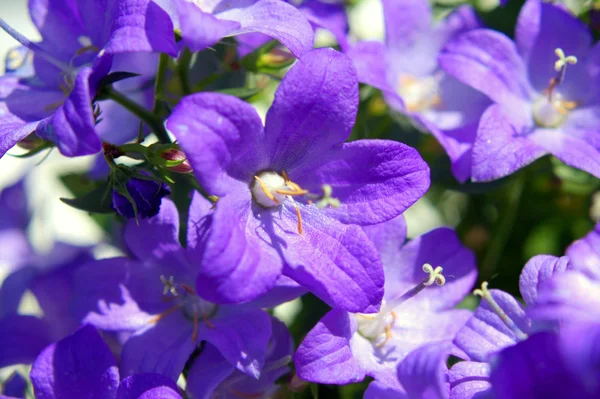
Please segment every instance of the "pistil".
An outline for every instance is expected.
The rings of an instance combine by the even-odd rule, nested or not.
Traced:
[[[494,312],[512,332],[516,335],[519,340],[524,340],[528,337],[516,324],[501,308],[495,300],[488,289],[488,282],[486,281],[482,283],[481,288],[473,291],[473,295],[479,296],[487,302]]]

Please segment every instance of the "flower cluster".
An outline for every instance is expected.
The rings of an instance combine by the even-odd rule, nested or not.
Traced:
[[[600,51],[592,36],[594,5],[582,19],[562,4],[527,0],[518,12],[514,40],[492,28],[495,14],[511,13],[515,2],[500,1],[493,13],[462,4],[449,9],[424,0],[382,0],[384,41],[360,40],[353,31],[350,16],[359,6],[355,0],[29,0],[29,14],[42,40],[33,42],[0,17],[0,27],[21,44],[7,54],[4,75],[0,76],[0,158],[29,158],[57,147],[62,158],[92,156],[86,168],[60,177],[73,195],[61,204],[89,213],[105,234],[98,245],[79,246],[52,236],[51,250],[38,244],[30,208],[33,171],[0,192],[0,396],[10,398],[271,398],[334,392],[331,386],[361,384],[365,398],[600,398],[600,224],[580,239],[590,221],[587,214],[576,223],[564,222],[589,205],[588,195],[600,186]],[[525,214],[550,207],[548,218],[569,226],[549,251],[537,251],[534,238],[523,239],[516,260],[509,257],[511,232]],[[454,195],[462,205],[438,201],[446,222],[432,225],[405,210]],[[519,213],[520,198],[544,192],[554,197]],[[516,289],[514,267],[496,268],[502,256],[522,268]],[[327,31],[335,46],[321,47],[316,32]],[[516,172],[548,153],[557,159]],[[497,206],[506,190],[507,211],[499,216]],[[546,226],[534,217],[528,231]],[[290,317],[290,303],[303,309]],[[556,186],[573,190],[565,196]]]

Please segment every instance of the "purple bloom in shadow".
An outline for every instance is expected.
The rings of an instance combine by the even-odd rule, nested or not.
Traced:
[[[261,33],[276,39],[286,46],[293,54],[299,57],[313,47],[313,31],[307,19],[301,12],[291,5],[281,0],[201,0],[197,1],[177,0],[156,0],[156,3],[169,13],[176,29],[178,29],[182,37],[181,43],[189,47],[194,52],[202,50],[213,45],[225,37],[251,33]]]
[[[472,9],[467,6],[460,7],[439,23],[434,23],[432,10],[428,0],[383,0],[385,28],[385,43],[370,41],[360,42],[347,51],[357,67],[359,81],[380,89],[390,107],[408,115],[417,123],[433,134],[446,151],[452,162],[452,171],[457,180],[464,183],[471,175],[471,152],[479,118],[490,102],[480,93],[445,73],[438,64],[438,55],[445,43],[463,32],[481,27],[480,23]]]
[[[600,176],[600,137],[597,127],[600,122],[600,97],[596,91],[588,89],[599,84],[600,45],[592,46],[592,37],[586,25],[563,8],[537,0],[528,0],[521,10],[517,24],[514,42],[502,34],[491,30],[476,30],[465,33],[449,43],[439,57],[440,64],[447,73],[485,94],[495,103],[483,113],[473,148],[473,180],[488,181],[506,176],[547,154],[553,155],[568,165],[581,169],[596,176]]]
[[[136,208],[134,211],[133,204],[124,196],[113,190],[112,199],[112,206],[118,214],[127,218],[135,218],[136,215],[142,218],[150,218],[158,214],[161,204],[163,198],[171,193],[169,187],[164,183],[153,180],[140,179],[136,178],[131,178],[126,184],[126,188],[131,198],[135,202]]]
[[[114,355],[94,327],[88,325],[84,325],[72,334],[57,342],[46,347],[34,362],[30,374],[36,398],[42,399],[59,398],[118,399],[181,399],[182,395],[174,382],[163,376],[151,373],[137,374],[123,379],[120,384],[119,373]]]
[[[365,231],[380,252],[385,270],[385,293],[380,313],[374,314],[350,313],[340,310],[332,310],[310,331],[296,352],[294,360],[299,377],[308,381],[329,384],[344,384],[361,381],[368,374],[384,387],[397,387],[396,367],[410,352],[430,342],[451,341],[471,315],[470,311],[453,309],[470,290],[476,278],[475,258],[471,251],[462,246],[453,230],[446,228],[436,229],[403,245],[406,231],[403,218],[399,217],[387,223],[366,227]],[[434,268],[427,263],[443,266]]]
[[[524,306],[508,293],[498,290],[488,290],[485,282],[481,289],[474,292],[484,299],[466,325],[458,331],[454,340],[456,355],[467,361],[456,363],[450,370],[451,396],[459,398],[470,398],[488,394],[491,386],[489,377],[494,356],[504,349],[517,344],[536,332],[555,329],[557,324],[544,322],[535,322],[527,314]],[[538,255],[528,261],[521,274],[519,284],[521,294],[527,306],[532,307],[539,301],[540,289],[545,283],[569,269],[569,259],[565,257],[559,258],[547,255]]]
[[[378,311],[383,293],[383,272],[378,253],[359,226],[387,221],[399,215],[425,193],[429,186],[429,168],[415,150],[397,142],[369,139],[344,144],[354,124],[358,102],[358,82],[351,61],[344,55],[331,49],[318,49],[307,53],[286,75],[277,90],[274,102],[267,115],[265,128],[252,106],[234,97],[213,93],[202,93],[184,97],[167,121],[165,126],[178,140],[189,161],[200,184],[208,193],[219,197],[215,212],[194,227],[206,236],[206,246],[195,249],[192,255],[204,261],[196,286],[214,302],[238,302],[250,300],[271,289],[282,273],[294,280],[334,307],[353,311],[369,312]]]
[[[33,59],[34,75],[25,77],[17,76],[7,76],[0,78],[0,156],[29,134],[33,132],[45,139],[53,141],[65,156],[87,155],[101,151],[101,141],[95,128],[97,116],[92,104],[101,80],[110,71],[113,57],[132,52],[164,52],[172,54],[176,53],[172,24],[167,14],[150,0],[109,0],[105,2],[89,2],[82,0],[67,2],[59,0],[34,0],[29,2],[30,14],[42,37],[42,43],[35,44],[20,36],[20,40],[34,51]]]

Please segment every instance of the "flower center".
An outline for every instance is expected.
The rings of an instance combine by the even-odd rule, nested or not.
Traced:
[[[555,63],[554,68],[557,73],[550,81],[548,87],[544,90],[542,94],[533,104],[533,116],[535,121],[538,126],[546,128],[555,128],[561,125],[567,117],[569,112],[577,106],[577,103],[573,101],[567,101],[555,89],[564,81],[567,65],[573,65],[577,63],[577,58],[573,56],[565,56],[564,52],[561,48],[556,48],[555,53],[559,59]]]
[[[383,347],[389,340],[392,336],[392,329],[397,317],[396,308],[409,299],[415,296],[423,290],[435,283],[439,286],[445,285],[445,278],[442,273],[444,268],[438,266],[434,269],[430,264],[424,264],[422,270],[429,275],[421,282],[403,294],[394,298],[388,302],[382,301],[381,309],[379,313],[375,314],[367,314],[359,313],[355,314],[357,321],[359,334],[370,341],[377,347]]]
[[[479,296],[487,302],[494,312],[502,321],[516,336],[520,340],[524,340],[528,337],[516,324],[501,308],[492,296],[490,291],[488,289],[488,282],[486,281],[482,283],[482,284],[480,289],[475,289],[473,292],[474,295]]]
[[[439,94],[439,82],[442,77],[438,74],[432,76],[428,76],[423,78],[418,78],[412,75],[401,75],[399,79],[399,85],[398,92],[404,101],[407,111],[412,112],[422,112],[441,104],[441,100]]]

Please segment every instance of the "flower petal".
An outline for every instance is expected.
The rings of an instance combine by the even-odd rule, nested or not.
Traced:
[[[598,223],[593,230],[589,232],[586,236],[572,243],[566,250],[566,254],[571,261],[571,265],[577,270],[584,271],[600,280],[600,223]]]
[[[364,394],[363,399],[408,399],[408,397],[404,391],[389,387],[385,384],[377,381],[374,381],[369,384]]]
[[[449,375],[451,386],[450,399],[475,399],[483,397],[490,393],[491,385],[489,378],[491,368],[489,363],[484,363],[468,361],[464,361],[456,364],[449,370]]]
[[[410,353],[398,366],[398,379],[407,392],[409,398],[430,399],[446,399],[449,397],[450,387],[448,380],[448,370],[446,362],[451,352],[452,345],[450,341],[443,341],[424,346]]]
[[[483,299],[481,303],[473,315],[466,324],[457,334],[454,342],[457,347],[465,352],[470,358],[470,360],[485,362],[489,361],[490,356],[504,348],[515,344],[519,340],[514,332],[505,325],[501,319],[490,307]],[[519,328],[523,333],[528,333],[530,321],[526,315],[523,307],[514,297],[500,290],[490,290],[492,297],[500,307]]]
[[[345,384],[359,382],[365,378],[365,372],[354,357],[349,342],[356,330],[356,321],[347,312],[340,310],[332,310],[323,317],[319,322],[307,335],[295,353],[294,362],[299,377],[304,380],[317,383],[332,384]]]
[[[216,93],[198,93],[183,98],[166,122],[166,127],[177,139],[182,149],[186,154],[197,178],[202,187],[212,195],[220,196],[238,189],[241,184],[233,179],[243,180],[246,187],[253,181],[254,174],[268,166],[268,160],[263,157],[261,149],[264,141],[262,122],[255,109],[249,104],[235,97]]]
[[[221,383],[230,375],[235,371],[235,366],[231,364],[228,360],[223,357],[219,350],[209,343],[207,343],[202,351],[192,364],[188,372],[186,391],[198,398],[209,398]]]
[[[3,349],[0,355],[0,367],[5,367],[11,365],[22,363],[28,364],[32,362],[44,347],[52,343],[52,339],[49,327],[46,322],[36,317],[20,315],[15,313],[0,319],[0,339],[2,343]]]
[[[92,326],[85,325],[71,335],[54,344],[46,347],[33,364],[30,374],[36,397],[40,399],[48,399],[60,397],[82,397],[103,399],[115,396],[119,382],[119,372],[116,365],[116,361],[108,346]]]
[[[290,179],[312,193],[321,193],[323,184],[328,184],[333,188],[332,196],[339,199],[341,203],[340,208],[327,208],[323,212],[327,215],[347,224],[367,225],[384,222],[398,216],[424,195],[430,186],[429,167],[415,149],[397,142],[384,140],[361,140],[343,144],[340,148],[332,149],[326,154],[311,154],[312,163],[305,161],[305,167],[288,170]]]
[[[379,310],[383,293],[383,271],[379,255],[364,233],[358,226],[341,224],[333,219],[324,217],[322,212],[315,205],[301,206],[300,211],[303,221],[303,233],[299,235],[296,211],[293,206],[283,205],[281,219],[274,219],[275,236],[283,238],[287,246],[279,249],[285,260],[284,274],[298,282],[331,306],[353,312],[373,312]]]
[[[386,222],[362,227],[369,239],[375,246],[381,256],[383,266],[393,264],[398,258],[399,251],[403,246],[406,238],[407,230],[406,222],[403,215],[400,215]]]
[[[498,105],[494,104],[487,109],[482,116],[473,148],[472,171],[472,181],[490,181],[504,177],[529,164],[548,153],[545,149],[525,136],[521,135],[522,126],[515,126],[507,117],[504,110]]]
[[[527,306],[533,306],[536,302],[539,286],[554,275],[565,272],[566,270],[570,269],[569,258],[565,257],[556,257],[548,255],[539,255],[533,257],[526,263],[520,276],[519,285],[520,292]]]
[[[130,376],[123,379],[118,389],[116,399],[181,399],[182,397],[175,382],[162,375],[153,373],[144,373]]]
[[[405,50],[412,47],[422,36],[431,33],[433,18],[431,7],[428,2],[419,0],[407,0],[403,1],[387,0],[383,0],[384,19],[385,29],[385,37],[387,46],[400,50]]]
[[[325,154],[332,146],[340,144],[348,138],[355,121],[358,103],[358,83],[355,69],[350,59],[345,55],[332,49],[323,48],[307,52],[298,63],[294,65],[286,75],[276,91],[274,101],[266,116],[265,139],[264,146],[271,161],[267,166],[277,171],[285,170],[290,171],[305,160],[308,155]]]

